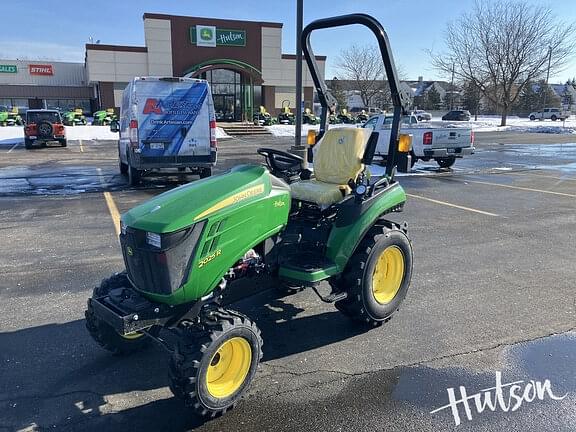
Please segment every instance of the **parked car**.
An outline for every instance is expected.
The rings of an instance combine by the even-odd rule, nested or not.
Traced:
[[[570,113],[562,110],[558,108],[545,108],[539,111],[530,113],[528,118],[532,121],[537,120],[535,119],[542,120],[549,119],[553,121],[559,120],[563,120],[567,119],[570,115]]]
[[[432,159],[436,161],[440,167],[447,168],[453,165],[457,159],[474,153],[474,134],[470,128],[436,126],[432,123],[419,123],[416,115],[408,115],[402,117],[401,126],[401,133],[412,134],[412,165],[418,160],[428,161]],[[390,136],[390,129],[393,116],[382,114],[370,118],[362,127],[371,128],[378,132],[378,141],[374,155],[386,160]]]
[[[27,110],[26,115],[26,125],[24,126],[25,144],[25,149],[31,149],[33,145],[39,143],[43,145],[49,142],[58,142],[63,147],[67,146],[66,134],[60,113],[56,110]]]
[[[127,174],[130,185],[139,184],[142,175],[152,172],[174,168],[181,172],[187,169],[203,178],[211,176],[212,168],[216,163],[217,148],[215,111],[210,87],[207,81],[198,79],[173,77],[136,77],[123,91],[120,121],[111,123],[110,130],[120,133],[118,145],[120,173]]]
[[[428,121],[432,120],[432,114],[423,110],[416,110],[411,113],[416,117],[418,121]]]
[[[442,120],[447,121],[470,121],[471,117],[470,111],[466,110],[452,110],[443,116],[442,115]]]

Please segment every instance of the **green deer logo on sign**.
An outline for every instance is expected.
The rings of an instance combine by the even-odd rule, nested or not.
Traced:
[[[200,36],[202,40],[209,41],[213,39],[213,33],[211,29],[205,28],[203,29],[202,30]]]

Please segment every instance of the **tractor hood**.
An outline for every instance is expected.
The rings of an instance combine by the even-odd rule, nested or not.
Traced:
[[[270,175],[265,167],[254,165],[240,165],[222,174],[193,182],[163,193],[123,214],[121,219],[123,224],[133,228],[158,233],[167,233],[180,230],[204,219],[217,212],[230,211],[239,205],[269,194],[271,189]]]

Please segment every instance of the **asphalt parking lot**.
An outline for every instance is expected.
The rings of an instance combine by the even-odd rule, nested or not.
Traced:
[[[414,173],[397,177],[410,196],[403,213],[394,215],[393,220],[407,221],[415,255],[412,285],[401,310],[388,324],[368,332],[355,326],[330,305],[320,302],[311,290],[285,297],[277,295],[270,280],[262,281],[260,293],[234,306],[255,319],[264,337],[264,359],[247,397],[226,416],[204,423],[173,398],[168,386],[166,352],[153,349],[132,357],[115,358],[95,345],[84,328],[83,313],[93,285],[123,267],[110,206],[122,212],[184,180],[177,177],[146,180],[141,187],[130,189],[118,173],[115,143],[108,141],[72,141],[67,148],[54,147],[27,151],[20,145],[0,145],[0,361],[0,431],[30,430],[249,431],[439,431],[456,429],[454,413],[449,407],[448,387],[471,395],[494,387],[497,372],[501,372],[502,383],[549,381],[554,398],[525,402],[515,410],[488,409],[479,414],[473,403],[468,419],[463,404],[457,409],[462,421],[456,430],[485,431],[576,431],[576,289],[576,136],[485,132],[476,134],[478,154],[456,163],[453,170],[441,170],[433,163],[417,163]],[[270,137],[220,141],[219,169],[259,161],[256,149],[262,145],[289,148],[291,139]]]

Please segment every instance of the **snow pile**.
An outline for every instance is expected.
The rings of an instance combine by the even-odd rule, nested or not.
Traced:
[[[109,126],[96,126],[86,125],[84,126],[66,126],[66,135],[68,140],[118,140],[120,134],[111,132]],[[10,126],[6,127],[0,127],[0,144],[15,144],[24,141],[24,136],[23,127],[19,126]],[[231,138],[224,130],[218,127],[216,130],[216,139],[224,139]]]
[[[270,126],[265,126],[266,130],[267,128],[274,136],[295,137],[295,125],[283,125],[277,124]],[[319,125],[315,125],[303,124],[301,129],[302,131],[302,137],[306,136],[309,130],[319,131]],[[330,129],[334,128],[349,127],[353,128],[357,126],[353,124],[338,124],[334,125],[330,125]]]

